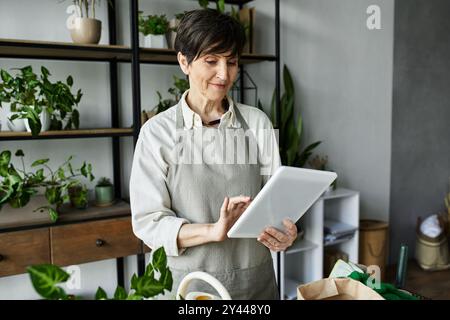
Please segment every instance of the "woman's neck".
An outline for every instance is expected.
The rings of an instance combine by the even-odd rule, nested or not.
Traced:
[[[199,115],[204,123],[208,123],[221,117],[225,111],[225,109],[223,106],[223,99],[218,101],[209,100],[200,94],[190,90],[186,97],[186,101],[188,105],[193,111]]]

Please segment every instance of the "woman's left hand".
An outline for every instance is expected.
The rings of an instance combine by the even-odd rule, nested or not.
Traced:
[[[285,227],[284,231],[280,231],[273,227],[269,227],[264,230],[259,236],[257,240],[263,244],[271,250],[275,252],[284,251],[289,247],[290,247],[297,237],[297,228],[295,224],[289,219],[284,219],[283,223]]]

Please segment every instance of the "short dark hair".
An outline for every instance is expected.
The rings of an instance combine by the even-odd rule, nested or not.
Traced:
[[[213,9],[199,9],[191,11],[185,13],[179,24],[175,41],[175,50],[182,53],[186,57],[189,64],[194,60],[204,55],[214,53],[220,54],[230,51],[232,56],[241,56],[245,42],[245,32],[243,26],[234,18],[230,16]]]

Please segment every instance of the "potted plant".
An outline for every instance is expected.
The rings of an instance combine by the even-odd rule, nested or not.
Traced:
[[[282,138],[279,144],[281,161],[284,166],[304,167],[312,152],[321,142],[321,141],[314,142],[303,149],[301,147],[303,128],[303,122],[300,114],[295,122],[294,115],[295,93],[293,80],[287,67],[285,64],[283,71],[283,76],[285,91],[282,95],[279,103],[281,123],[278,123],[276,112],[276,102],[275,89],[272,96],[271,111],[269,117],[271,120],[275,129],[278,129]],[[264,111],[260,101],[258,101],[258,108]]]
[[[153,15],[143,16],[143,12],[139,10],[139,18],[138,25],[139,23],[140,41],[142,47],[156,48],[168,48],[166,36],[169,30],[169,22],[165,15]]]
[[[47,211],[52,221],[55,222],[58,218],[58,209],[66,202],[70,200],[68,190],[72,187],[81,183],[78,178],[82,176],[92,181],[94,178],[91,164],[84,163],[79,169],[74,169],[71,163],[72,155],[61,165],[56,170],[52,170],[48,165],[49,159],[40,159],[33,162],[31,168],[40,168],[34,172],[26,170],[23,159],[24,155],[23,150],[17,150],[15,156],[20,157],[22,165],[22,169],[16,168],[11,162],[11,153],[8,149],[0,153],[0,184],[0,209],[4,204],[8,204],[13,208],[17,208],[24,207],[30,200],[30,198],[38,193],[39,189],[45,189],[44,194],[48,204],[33,210],[42,212]],[[45,171],[48,171],[47,175]]]
[[[178,78],[178,77],[174,75],[174,87],[168,88],[168,92],[174,97],[166,99],[163,99],[161,93],[157,90],[157,96],[158,94],[159,101],[158,105],[149,111],[143,110],[141,116],[141,125],[145,124],[144,123],[155,115],[166,110],[172,106],[173,106],[180,100],[182,95],[185,91],[189,89],[189,84],[188,80],[182,78]]]
[[[52,83],[49,79],[50,72],[43,65],[41,68],[41,74],[38,78],[30,65],[22,68],[12,68],[21,72],[14,76],[10,75],[6,70],[0,69],[2,82],[0,84],[0,107],[9,102],[11,112],[8,116],[8,127],[13,131],[23,131],[26,129],[35,136],[42,132],[50,129],[55,130],[75,128],[79,128],[79,112],[75,109],[83,95],[79,89],[76,95],[71,93],[71,88],[73,84],[73,80],[72,76],[68,76],[65,83],[59,81]],[[22,124],[20,124],[19,119],[24,119]]]
[[[14,131],[24,131],[26,129],[36,135],[40,132],[48,130],[50,124],[48,112],[40,97],[40,81],[37,76],[33,71],[31,66],[27,66],[22,68],[11,68],[20,71],[16,76],[10,75],[6,70],[0,69],[2,82],[0,85],[0,107],[5,103],[10,103],[10,112],[8,115],[8,127]],[[22,124],[19,123],[19,119],[25,119],[25,121],[21,120]]]
[[[76,208],[79,209],[86,209],[88,205],[88,190],[86,185],[85,184],[77,183],[78,184],[69,187],[68,189],[68,193],[70,201],[71,206]]]
[[[105,177],[101,177],[95,187],[96,206],[108,206],[114,203],[114,190],[113,185],[109,179]]]
[[[74,9],[76,16],[71,19],[68,25],[73,43],[88,44],[98,44],[100,40],[101,36],[102,22],[96,18],[95,8],[96,4],[96,0],[73,0],[74,5]]]
[[[130,290],[128,293],[122,286],[117,286],[113,298],[108,298],[107,294],[103,288],[99,287],[95,294],[95,300],[147,300],[162,294],[166,291],[171,292],[173,284],[173,279],[171,271],[167,264],[167,257],[164,248],[160,247],[152,253],[151,261],[147,266],[144,274],[140,276],[133,274],[129,286]],[[71,275],[59,267],[51,264],[29,266],[27,269],[33,287],[38,294],[45,299],[58,300],[79,300],[84,298],[71,294],[67,294],[63,288],[57,285],[67,282]]]
[[[169,25],[168,44],[170,49],[174,49],[175,39],[176,39],[177,29],[181,20],[186,12],[185,10],[185,12],[174,15],[176,16],[169,21]]]

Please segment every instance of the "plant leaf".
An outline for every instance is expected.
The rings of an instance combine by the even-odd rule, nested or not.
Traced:
[[[72,86],[73,84],[73,80],[72,76],[68,76],[66,81],[67,83],[67,85]]]
[[[124,288],[120,286],[118,286],[115,291],[114,295],[114,299],[117,300],[126,300],[127,298],[127,294]]]
[[[34,166],[42,165],[48,162],[50,160],[48,159],[39,159],[41,160],[37,160],[32,163],[31,167],[36,167]]]
[[[106,293],[103,288],[99,287],[98,288],[95,295],[95,300],[107,300],[108,298]]]
[[[52,222],[56,222],[58,218],[58,213],[52,208],[48,208],[48,213],[49,211],[50,218]]]
[[[286,65],[284,65],[283,72],[284,83],[286,94],[293,97],[295,93],[294,91],[294,87],[292,77],[289,70]]]
[[[171,271],[168,269],[161,273],[161,277],[159,281],[162,284],[163,288],[169,291],[172,291],[173,281],[173,279]]]
[[[20,149],[16,151],[15,156],[19,157],[23,157],[24,155],[23,151],[24,150]]]
[[[163,292],[164,288],[164,286],[158,281],[152,278],[147,277],[143,276],[144,277],[139,277],[135,282],[136,287],[132,287],[132,289],[134,289],[136,294],[140,295],[146,298],[150,298],[155,296]]]
[[[166,254],[164,250],[164,247],[160,247],[153,253],[152,264],[155,269],[159,271],[161,271],[165,269],[167,265],[167,258]]]
[[[29,273],[31,280],[33,286],[39,295],[46,299],[66,299],[67,295],[62,288],[55,286],[59,283],[66,282],[70,277],[70,275],[62,269],[56,266],[48,264],[41,265],[33,266],[27,268],[27,272]]]

